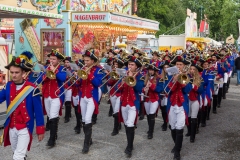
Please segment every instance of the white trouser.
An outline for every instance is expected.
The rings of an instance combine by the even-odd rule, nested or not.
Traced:
[[[24,158],[26,154],[29,142],[30,142],[30,138],[29,133],[27,128],[26,128],[19,130],[18,131],[15,127],[11,129],[10,127],[9,132],[9,136],[12,149],[13,153],[14,152],[13,156],[13,160],[24,160]]]
[[[118,113],[119,112],[120,104],[120,95],[118,98],[115,94],[112,98],[112,96],[110,96],[110,100],[112,105],[113,110],[113,114]]]
[[[94,98],[87,98],[86,96],[83,98],[81,98],[80,103],[82,118],[82,122],[85,122],[85,124],[88,124],[92,122],[92,116],[95,109],[95,105],[93,99]]]
[[[78,106],[79,104],[79,96],[77,95],[78,96],[74,96],[72,97],[73,103],[74,106]]]
[[[228,76],[231,78],[232,72],[231,70]]]
[[[144,102],[145,110],[148,116],[150,114],[155,114],[157,110],[158,106],[158,101],[156,101],[152,103],[151,101],[147,102]]]
[[[141,101],[144,101],[144,96],[141,96],[140,95]],[[141,95],[145,94],[142,92],[141,92]]]
[[[225,79],[221,78],[218,80],[221,82],[225,82],[223,80]],[[220,84],[219,88],[223,88],[223,84]]]
[[[203,100],[201,96],[200,97],[199,107],[202,108],[203,102]]]
[[[64,95],[65,93],[65,103],[67,101],[71,101],[72,93],[72,89],[68,89],[70,90],[65,91]]]
[[[176,105],[172,106],[171,105],[170,110],[168,115],[169,123],[171,125],[171,129],[176,129],[180,130],[184,128],[185,124],[185,119],[186,119],[184,110],[183,106],[179,107]]]
[[[59,112],[61,103],[59,98],[53,98],[53,99],[50,97],[46,98],[44,98],[44,101],[45,109],[49,118],[49,119],[53,119],[54,118],[59,117]]]
[[[108,93],[110,91],[111,87],[107,85],[107,87]]]
[[[196,101],[189,101],[189,113],[188,117],[195,118],[197,118],[198,113],[200,106],[199,108],[199,103],[196,99]]]
[[[208,101],[205,95],[204,102],[204,106],[207,106],[208,102]]]
[[[224,83],[227,83],[229,76],[227,72],[225,72],[224,75],[224,81],[223,79]]]
[[[168,98],[164,96],[162,100],[161,101],[161,106],[167,106],[167,104]]]
[[[100,101],[101,100],[102,92],[101,88],[98,88],[98,101]]]
[[[127,127],[134,127],[134,123],[136,118],[137,110],[136,112],[136,107],[134,106],[130,107],[132,106],[128,105],[126,106],[122,106],[121,109],[123,119],[124,123]]]
[[[213,95],[218,95],[219,88],[219,84],[214,84],[214,88]]]

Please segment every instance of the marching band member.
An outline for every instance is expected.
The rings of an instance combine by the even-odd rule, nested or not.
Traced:
[[[74,108],[76,120],[76,126],[74,127],[75,133],[80,134],[82,126],[82,118],[80,110],[80,105],[79,107],[80,100],[79,100],[81,96],[81,92],[79,88],[79,83],[77,82],[72,82],[75,83],[72,87],[72,104]],[[80,59],[75,62],[79,68],[80,69],[84,66],[84,62]],[[77,76],[76,78],[78,78]]]
[[[64,123],[68,123],[70,121],[71,113],[71,106],[72,108],[71,104],[72,92],[72,87],[68,87],[71,85],[71,80],[70,82],[69,79],[72,75],[73,70],[72,69],[70,65],[71,61],[72,63],[71,57],[65,57],[64,61],[63,59],[64,65],[64,66],[66,69],[67,76],[66,81],[69,81],[69,82],[64,85],[64,89],[68,91],[66,91],[64,92],[65,98],[65,118],[64,116],[65,120]]]
[[[61,108],[62,108],[62,104],[64,101],[64,96],[58,97],[63,91],[63,87],[56,93],[59,87],[63,85],[63,83],[66,79],[66,70],[62,65],[61,67],[60,63],[65,57],[59,52],[55,50],[52,50],[52,52],[48,54],[48,55],[50,62],[49,66],[46,71],[46,75],[43,76],[42,93],[43,103],[45,112],[46,112],[49,119],[50,136],[47,145],[50,148],[55,146],[55,144],[57,137],[58,126],[59,118],[59,114],[61,117],[62,113]],[[54,74],[54,78],[50,78],[47,74],[47,73],[51,72]]]
[[[107,59],[107,64],[113,68],[114,67],[113,64],[114,60],[113,56]],[[113,109],[111,101],[107,102],[110,104],[109,113],[108,115],[109,117],[113,115],[113,110],[111,109]],[[107,87],[108,93],[111,87],[107,84]],[[105,73],[108,74],[108,72]],[[108,76],[107,76],[108,78],[110,77]],[[110,54],[112,53],[111,51]]]
[[[145,110],[147,115],[147,118],[149,129],[147,133],[148,133],[148,139],[152,139],[153,137],[154,128],[155,122],[156,113],[159,105],[159,95],[163,90],[163,86],[161,82],[160,84],[160,80],[158,75],[159,69],[156,65],[155,62],[147,65],[149,66],[147,68],[148,71],[145,77],[145,81],[144,83],[145,87],[143,89],[143,93],[145,94],[144,101]]]
[[[188,128],[188,132],[186,135],[186,136],[190,136],[190,142],[193,143],[194,143],[198,124],[198,114],[202,104],[201,95],[201,94],[203,91],[203,82],[201,77],[200,72],[202,72],[202,68],[196,64],[196,60],[191,63],[190,71],[189,69],[190,82],[192,83],[192,89],[189,93],[189,110],[188,121],[189,123],[187,127]]]
[[[221,59],[219,55],[216,53],[215,53],[211,55],[212,61],[213,61],[212,64],[213,68],[214,66],[216,76],[215,77],[216,80],[219,81],[221,80],[222,82],[223,78],[222,79],[223,75],[224,74],[220,74],[220,65],[218,61],[220,59]],[[221,84],[214,84],[213,99],[213,104],[212,102],[213,111],[211,111],[215,114],[217,113],[217,109],[218,103],[220,100],[217,98],[219,98],[218,95],[221,95],[220,98],[221,96],[222,98],[222,94],[219,93],[220,87],[219,89],[220,85]]]
[[[13,57],[12,61],[5,68],[9,70],[11,75],[12,80],[7,83],[3,90],[0,91],[0,103],[6,101],[7,107],[7,111],[6,120],[4,124],[4,131],[3,138],[5,147],[11,145],[13,153],[13,160],[22,160],[26,158],[26,152],[30,150],[31,145],[32,141],[32,135],[34,127],[34,119],[36,119],[36,133],[38,136],[38,141],[41,141],[44,137],[45,128],[44,125],[44,118],[42,109],[42,105],[40,95],[40,91],[35,85],[30,82],[23,79],[27,72],[31,71],[33,66],[29,63],[29,59],[22,58],[18,57],[17,58]]]
[[[224,99],[226,99],[227,86],[229,75],[229,71],[230,73],[231,67],[229,63],[228,64],[227,53],[226,55],[227,50],[226,48],[222,48],[220,51],[221,56],[222,54],[221,60],[222,66],[223,64],[222,69],[224,73],[223,78],[222,97]]]
[[[161,127],[163,132],[164,131],[168,130],[167,129],[167,109],[168,95],[164,93],[164,96],[160,95],[161,99],[162,100],[158,102],[161,104],[160,107],[162,115],[163,121],[164,122]],[[160,80],[163,84],[163,88],[165,88],[169,82],[169,80],[173,77],[169,75],[168,76],[166,69],[170,67],[170,60],[166,60],[164,61],[163,61],[159,67],[162,69],[161,78]]]
[[[150,63],[156,63],[156,66],[159,66],[161,62],[160,62],[159,58],[160,56],[159,52],[155,51],[152,53],[153,58],[152,56],[152,60],[150,60]]]
[[[46,124],[45,131],[49,131],[50,129],[50,127],[49,118],[47,114],[47,120]],[[45,69],[49,66],[50,62],[50,61],[51,60],[47,59],[45,64],[44,67]]]
[[[114,78],[108,77],[111,78],[108,82],[108,86],[112,87],[111,88],[110,93],[110,99],[113,112],[114,124],[113,133],[112,131],[111,135],[114,136],[118,134],[120,129],[121,129],[121,123],[119,123],[119,115],[120,101],[121,93],[119,89],[118,91],[118,85],[121,81],[117,79],[112,79]],[[118,58],[114,60],[113,65],[115,69],[113,71],[115,72],[117,68],[122,68],[124,66],[124,62],[119,58]],[[119,83],[117,84],[115,83]]]
[[[168,84],[167,89],[167,90],[171,90],[168,97],[168,102],[167,107],[168,117],[169,123],[171,127],[171,133],[173,140],[175,144],[174,148],[172,149],[172,153],[174,153],[174,159],[179,160],[180,160],[180,152],[182,147],[183,135],[183,129],[185,125],[185,120],[187,125],[188,125],[188,121],[187,117],[189,110],[189,100],[188,95],[192,88],[192,84],[186,80],[187,81],[181,81],[182,77],[186,76],[185,78],[189,79],[188,75],[186,75],[186,74],[185,65],[189,65],[191,63],[190,62],[186,60],[181,56],[175,56],[171,62],[172,65],[176,65],[180,72],[180,74],[177,74],[173,76],[173,80]]]
[[[99,110],[98,111],[99,99],[98,93],[99,95],[98,88],[102,82],[102,70],[98,67],[94,65],[97,63],[98,59],[94,53],[87,50],[83,56],[83,58],[85,66],[83,69],[87,72],[87,79],[81,79],[80,82],[81,94],[80,105],[82,117],[83,129],[85,136],[84,141],[84,145],[82,151],[83,155],[89,152],[89,148],[92,143],[92,115],[94,114],[98,114]]]
[[[140,101],[139,116],[139,120],[143,120],[144,118],[145,111],[144,100],[144,96],[142,96],[140,97]],[[146,61],[146,59],[142,59],[144,60],[142,61],[143,63],[143,67],[142,65],[141,72],[140,73],[145,77],[147,73],[147,69],[146,69],[148,65],[149,62]]]
[[[123,103],[121,103],[120,112],[120,122],[123,122],[125,126],[127,139],[127,146],[125,150],[125,154],[126,153],[128,157],[131,157],[133,148],[133,144],[135,132],[135,126],[137,119],[138,112],[140,105],[140,97],[139,95],[142,91],[144,84],[143,78],[141,74],[139,72],[141,71],[139,70],[142,66],[142,64],[140,60],[134,56],[130,56],[128,61],[127,62],[128,70],[127,77],[130,76],[129,79],[135,80],[136,84],[134,87],[135,82],[128,82],[127,83],[126,78],[122,80],[121,88],[121,92],[122,92],[120,101]],[[131,87],[129,83],[134,83]]]
[[[227,84],[227,91],[225,92],[228,92],[229,87],[231,80],[232,75],[234,68],[234,57],[230,51],[229,54],[229,55],[227,59],[228,59],[228,63],[230,64],[230,69],[229,76]]]
[[[202,101],[203,105],[202,108],[201,127],[205,127],[206,126],[206,122],[207,118],[209,121],[209,116],[211,109],[212,96],[212,92],[214,88],[213,79],[214,81],[214,73],[211,72],[214,71],[214,68],[210,68],[211,59],[203,60],[202,58],[201,61],[202,65],[201,65],[203,69],[202,73],[202,77],[204,82],[203,86],[204,90],[201,95],[202,97]]]

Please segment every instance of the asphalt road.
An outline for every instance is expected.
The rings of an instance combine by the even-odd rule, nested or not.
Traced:
[[[83,159],[91,160],[126,159],[124,151],[126,144],[126,136],[123,128],[118,135],[113,137],[111,134],[113,127],[113,118],[107,116],[109,107],[104,101],[100,107],[100,112],[97,123],[93,128],[93,143],[88,154],[84,155],[81,153],[84,137],[83,133],[79,134],[75,134],[73,129],[75,125],[75,117],[73,117],[69,123],[63,123],[64,119],[61,116],[57,144],[53,149],[47,149],[45,145],[49,137],[49,132],[46,131],[45,138],[42,142],[38,143],[35,133],[31,151],[27,153],[28,157],[27,160],[85,160]],[[236,86],[236,78],[233,79],[226,99],[222,101],[221,108],[217,109],[218,114],[211,114],[209,120],[205,128],[200,127],[200,133],[197,134],[195,143],[190,143],[189,138],[184,137],[182,150],[181,153],[183,160],[240,160],[240,110],[240,86]],[[154,138],[150,140],[147,139],[147,123],[146,118],[143,120],[138,122],[138,127],[135,132],[134,149],[133,154],[131,159],[136,160],[153,160],[157,159],[164,160],[171,160],[174,155],[170,153],[173,146],[173,142],[171,138],[170,131],[168,130],[164,132],[161,129],[162,119],[160,113],[156,120]],[[4,148],[0,146],[0,160],[10,160],[12,156],[11,146]],[[73,110],[72,111],[72,115],[74,115]],[[184,135],[186,132],[185,128]]]

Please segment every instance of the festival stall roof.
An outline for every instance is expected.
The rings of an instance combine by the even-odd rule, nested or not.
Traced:
[[[159,29],[159,22],[135,16],[125,15],[127,14],[121,14],[113,12],[71,12],[71,22],[75,24],[82,25],[86,25],[86,26],[94,29],[95,28],[107,28],[111,30],[116,30],[128,32],[134,31],[138,31],[140,35],[140,33],[150,33],[155,34]]]
[[[0,4],[0,17],[3,18],[36,18],[40,19],[41,18],[48,18],[46,17],[53,19],[62,19],[63,17],[63,15],[50,12],[45,12],[32,9],[25,8],[21,7],[12,6],[8,5]]]

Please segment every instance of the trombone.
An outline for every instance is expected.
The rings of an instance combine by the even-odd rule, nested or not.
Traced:
[[[56,77],[55,72],[57,68],[58,68],[62,61],[62,59],[54,69],[52,72],[52,70],[48,70],[48,68],[49,68],[51,64],[50,63],[46,69],[45,68],[46,72],[46,75],[38,85],[37,87],[39,87],[39,85],[41,85],[46,78],[52,79],[50,80],[56,79]],[[40,75],[36,81],[33,83],[37,82],[37,81],[44,73],[43,71],[42,75]]]
[[[135,78],[137,74],[142,70],[140,68],[139,71],[138,71],[132,76],[124,76],[117,81],[109,90],[108,92],[103,95],[103,97],[107,97],[105,96],[108,95],[110,92],[119,82],[120,81],[124,78],[126,79],[125,82],[125,83],[131,87],[134,87],[136,85],[136,81]],[[121,85],[113,94],[113,97],[117,92],[121,87],[122,87],[124,83],[122,84]]]
[[[185,84],[189,83],[190,79],[188,75],[185,73],[180,73],[178,77],[178,80],[174,82],[174,83],[170,89],[168,90],[170,91],[166,91],[167,88],[169,84],[172,80],[174,76],[174,74],[168,83],[167,84],[165,88],[164,89],[165,92],[168,96],[169,94],[170,93],[172,89],[175,85],[177,81],[181,84]],[[187,72],[189,70],[191,63],[190,65],[185,67],[183,70],[183,72]]]
[[[86,65],[82,67],[82,68],[77,71],[77,74],[78,78],[75,77],[75,75],[72,76],[64,83],[55,91],[55,95],[57,95],[57,93],[60,89],[64,87],[65,85],[66,84],[70,81],[72,81],[72,84],[59,95],[57,96],[60,97],[69,89],[79,80],[81,79],[86,80],[88,77],[88,73],[87,73],[92,67],[96,65],[96,63],[95,63],[88,68],[89,69],[83,70],[84,67],[86,67]]]
[[[100,88],[106,84],[110,79],[117,80],[119,78],[119,74],[118,76],[117,72],[113,71],[108,74],[110,77],[109,79],[100,86]],[[105,76],[104,75],[104,77],[105,77]]]

